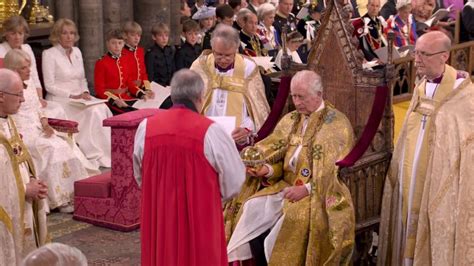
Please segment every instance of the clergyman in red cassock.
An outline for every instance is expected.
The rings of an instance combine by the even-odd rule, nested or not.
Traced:
[[[143,121],[137,130],[134,151],[134,170],[137,181],[142,187],[141,238],[141,265],[217,265],[228,265],[223,220],[222,203],[238,193],[245,178],[245,169],[232,139],[219,125],[198,113],[203,103],[202,97],[204,84],[199,75],[192,71],[185,69],[177,72],[171,82],[171,97],[173,101],[173,107]]]

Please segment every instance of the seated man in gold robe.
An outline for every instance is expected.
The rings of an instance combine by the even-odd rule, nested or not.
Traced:
[[[349,190],[338,178],[338,169],[335,164],[337,160],[342,159],[352,148],[354,135],[350,122],[344,115],[322,99],[323,88],[320,76],[314,72],[306,70],[296,73],[291,82],[291,94],[296,110],[283,117],[271,135],[255,145],[264,155],[266,164],[257,170],[249,169],[249,174],[238,199],[227,206],[225,211],[226,233],[233,231],[228,243],[228,256],[230,262],[255,258],[258,265],[330,265],[349,264],[354,244],[355,219],[353,206]],[[258,238],[263,239],[263,248],[253,241]],[[264,250],[263,261],[258,250]]]
[[[240,45],[239,33],[231,27],[223,24],[218,26],[213,32],[211,42],[212,48],[212,52],[208,50],[203,51],[202,55],[193,63],[190,69],[195,71],[203,78],[205,85],[204,107],[200,112],[208,116],[232,116],[236,117],[236,127],[232,134],[233,139],[239,144],[243,144],[247,142],[251,133],[259,130],[265,121],[270,111],[269,107],[265,94],[264,85],[257,66],[250,58],[237,53]]]
[[[2,187],[0,194],[0,265],[20,265],[24,256],[46,242],[46,216],[44,208],[44,200],[47,196],[48,189],[46,184],[36,178],[31,156],[23,142],[10,115],[15,114],[24,100],[23,93],[23,84],[18,74],[10,70],[0,69],[0,125],[0,183]]]

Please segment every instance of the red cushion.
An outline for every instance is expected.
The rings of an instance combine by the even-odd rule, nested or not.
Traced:
[[[94,176],[78,181],[74,182],[74,190],[75,196],[83,197],[106,198],[110,197],[111,192],[111,170],[102,174]]]
[[[60,132],[69,133],[78,133],[78,122],[69,120],[60,119],[48,118],[48,124],[56,130]]]
[[[116,127],[121,127],[130,128],[128,127],[136,128],[140,123],[143,119],[147,118],[156,114],[162,110],[159,109],[141,109],[136,111],[130,112],[128,112],[115,116],[103,120],[103,126]]]

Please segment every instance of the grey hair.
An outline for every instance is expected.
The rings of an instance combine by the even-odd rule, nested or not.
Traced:
[[[29,55],[24,51],[20,49],[12,49],[5,55],[4,62],[4,67],[14,71],[18,71],[17,70],[23,62],[25,60],[31,63],[31,59]]]
[[[4,68],[0,68],[0,80],[3,82],[0,82],[0,92],[10,92],[15,83],[22,83],[21,79],[18,73],[17,73],[12,70]]]
[[[232,44],[233,44],[236,49],[238,48],[240,44],[240,40],[239,33],[233,27],[220,23],[212,33],[211,40],[211,46],[214,47],[214,44],[217,39],[221,39],[225,40],[225,43]]]
[[[204,89],[204,83],[202,79],[199,74],[192,70],[187,69],[183,69],[178,71],[173,75],[170,86],[171,86],[171,98],[173,103],[186,101],[186,100],[194,102],[202,98],[202,94]]]
[[[276,12],[276,10],[275,6],[269,3],[265,3],[261,5],[260,5],[257,10],[257,14],[259,21],[261,21],[268,15]]]
[[[291,81],[291,87],[295,86],[297,84],[304,84],[310,92],[314,94],[318,93],[318,92],[322,94],[323,90],[322,79],[320,75],[313,71],[307,70],[304,70],[297,72],[293,77]]]

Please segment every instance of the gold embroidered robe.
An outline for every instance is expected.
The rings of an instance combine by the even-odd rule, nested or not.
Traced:
[[[243,119],[243,102],[246,105],[248,114],[252,120],[255,126],[255,130],[258,131],[264,123],[270,112],[270,108],[266,99],[264,85],[257,66],[250,58],[239,54],[235,55],[234,69],[231,75],[227,74],[218,73],[215,67],[214,55],[208,50],[203,52],[199,58],[193,63],[190,69],[196,71],[203,79],[205,86],[204,106],[201,112],[205,114],[212,103],[213,94],[216,89],[224,90],[228,92],[227,99],[227,105],[226,116],[236,116],[236,127],[240,127]],[[253,68],[247,64],[254,64]]]
[[[25,195],[26,183],[29,182],[30,176],[34,176],[34,169],[31,158],[17,131],[14,123],[11,118],[6,119],[0,118],[0,183],[2,186],[2,193],[0,193],[0,240],[1,246],[0,253],[0,265],[20,265],[22,258],[30,252],[46,242],[47,235],[46,216],[44,209],[44,201],[29,201],[25,199]]]
[[[272,134],[256,145],[264,151],[265,159],[269,164],[273,164],[276,169],[274,176],[267,180],[271,185],[257,192],[262,183],[256,178],[248,176],[240,194],[234,201],[226,206],[225,212],[226,234],[228,241],[242,213],[242,207],[247,200],[262,196],[276,194],[286,187],[311,183],[312,189],[310,196],[304,198],[294,204],[284,199],[283,212],[285,216],[269,261],[269,265],[330,265],[349,264],[354,244],[355,221],[352,200],[348,188],[338,178],[338,169],[335,165],[336,161],[342,158],[349,152],[353,145],[353,131],[349,121],[342,113],[330,106],[326,106],[320,111],[315,112],[310,115],[306,131],[303,136],[297,132],[302,132],[304,117],[294,111],[283,117]],[[289,161],[301,142],[303,146],[296,163],[296,171],[290,170]],[[283,175],[278,175],[278,171],[278,167],[283,167]]]
[[[445,72],[432,101],[425,99],[426,80],[423,80],[415,90],[391,163],[384,190],[380,231],[378,265],[402,265],[404,260],[412,258],[414,265],[472,265],[474,261],[474,208],[472,204],[474,197],[473,163],[474,139],[474,88],[466,72],[467,78],[454,90],[457,71],[446,64]],[[418,167],[413,170],[414,141],[420,129],[422,114],[427,114],[425,134],[418,161]],[[416,174],[416,178],[410,215],[411,219],[408,219],[408,198],[412,169]],[[403,231],[408,226],[408,232]]]

